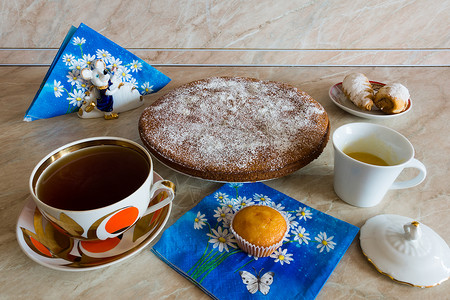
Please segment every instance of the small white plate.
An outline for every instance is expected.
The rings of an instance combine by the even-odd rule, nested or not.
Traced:
[[[388,114],[384,113],[376,107],[374,106],[371,111],[367,111],[362,109],[358,107],[346,97],[342,89],[342,81],[332,86],[329,91],[329,96],[334,103],[339,107],[344,110],[356,116],[369,119],[387,119],[401,116],[405,114],[412,109],[412,103],[411,99],[408,99],[408,104],[406,110],[400,113],[396,114]],[[380,82],[370,81],[372,85],[374,90],[377,91],[386,84]]]
[[[122,261],[136,254],[157,237],[164,227],[170,215],[172,203],[156,211],[141,218],[133,226],[118,237],[97,242],[82,241],[68,236],[61,233],[42,217],[33,200],[29,197],[18,219],[16,230],[16,234],[19,245],[26,255],[34,261],[48,268],[65,271],[84,271],[102,268]],[[157,203],[164,199],[164,193],[160,193],[152,199],[152,203]],[[154,172],[154,182],[162,179],[160,175]]]

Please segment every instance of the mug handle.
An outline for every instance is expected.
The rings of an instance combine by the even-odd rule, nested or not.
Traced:
[[[146,215],[156,211],[162,208],[167,205],[174,199],[175,195],[175,184],[168,180],[161,180],[154,183],[153,184],[150,190],[150,198],[154,198],[153,197],[156,191],[161,189],[162,190],[167,191],[169,195],[162,201],[156,204],[149,206],[146,211],[144,215]]]
[[[414,158],[404,167],[407,168],[413,168],[418,169],[420,173],[415,177],[412,179],[404,181],[398,181],[394,182],[390,188],[391,189],[403,189],[413,187],[419,184],[425,179],[427,172],[426,173],[426,168],[423,163]]]

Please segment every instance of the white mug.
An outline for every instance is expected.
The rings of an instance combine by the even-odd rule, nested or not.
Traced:
[[[335,130],[332,139],[334,150],[334,190],[341,199],[350,204],[359,207],[371,207],[377,205],[383,198],[389,189],[403,189],[413,187],[421,183],[426,178],[426,168],[421,162],[414,158],[414,149],[411,143],[401,134],[387,127],[370,123],[351,123],[342,126]],[[362,152],[374,155],[384,160],[389,165],[381,166],[362,162],[351,157],[346,154],[352,152]],[[419,170],[419,174],[410,180],[402,181],[395,181],[404,168],[414,168]]]

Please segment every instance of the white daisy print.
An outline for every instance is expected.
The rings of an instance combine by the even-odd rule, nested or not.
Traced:
[[[286,233],[283,239],[283,242],[289,242],[290,240],[290,233]]]
[[[73,45],[78,45],[80,46],[86,42],[86,39],[85,38],[75,37],[74,37],[73,41]]]
[[[93,65],[94,59],[95,61],[95,56],[88,54],[84,54],[80,62],[83,67],[87,67],[91,68]]]
[[[245,197],[238,196],[238,198],[236,200],[234,207],[237,211],[238,210],[247,206],[249,206],[255,204],[252,200],[253,199],[248,199],[244,196]]]
[[[275,262],[280,262],[281,265],[285,264],[283,263],[290,264],[290,262],[294,260],[292,257],[293,254],[287,254],[287,249],[282,250],[281,248],[280,248],[270,255],[271,258],[275,258]]]
[[[108,63],[110,58],[112,57],[110,53],[108,51],[101,49],[102,50],[98,49],[97,48],[96,55],[98,59],[102,59],[105,63]]]
[[[141,87],[146,93],[149,93],[153,92],[152,87],[153,89],[153,85],[150,86],[149,82],[145,82]]]
[[[243,183],[229,183],[230,187],[234,188],[236,188],[234,189],[239,188],[243,186]]]
[[[127,82],[129,83],[133,86],[131,87],[137,88],[138,84],[137,80],[135,79],[137,78],[132,78]]]
[[[222,203],[227,199],[229,199],[227,194],[226,193],[218,192],[214,195],[214,198],[218,201]]]
[[[137,72],[142,70],[142,64],[141,62],[137,60],[133,60],[133,62],[131,64],[130,69],[131,67],[131,72]]]
[[[333,250],[336,243],[331,240],[335,237],[334,236],[328,237],[327,238],[327,234],[324,232],[320,232],[319,234],[315,239],[315,240],[320,243],[317,246],[318,249],[320,249],[320,254],[325,248],[328,253],[331,250]]]
[[[130,75],[130,70],[127,68],[122,66],[118,69],[117,73],[122,82],[125,82],[131,79],[132,77],[131,73]]]
[[[306,230],[304,227],[300,226],[299,226],[292,231],[292,232],[294,235],[294,241],[298,241],[300,245],[301,244],[303,243],[308,244],[310,239],[309,235],[310,235],[309,233],[305,232]]]
[[[215,214],[214,213],[213,217],[217,218],[217,222],[222,222],[220,221],[229,222],[230,218],[231,218],[232,212],[230,208],[226,206],[221,206],[223,207],[218,207],[217,210],[214,210]]]
[[[283,212],[283,211],[285,208],[281,203],[277,204],[276,205],[273,201],[272,204],[270,206],[276,209],[281,212]]]
[[[222,203],[221,205],[225,207],[227,207],[231,210],[235,210],[236,204],[237,204],[237,200],[236,199],[232,199],[226,198]]]
[[[75,57],[71,54],[65,54],[62,59],[66,66],[70,66],[75,59]]]
[[[122,62],[119,58],[115,58],[111,56],[108,60],[109,62],[108,68],[113,69],[113,68],[117,68],[118,69],[122,67]]]
[[[68,78],[67,82],[68,82],[73,86],[77,84],[81,79],[79,76],[79,72],[76,70],[72,70],[74,71],[70,71],[66,77]]]
[[[304,208],[300,208],[297,211],[296,215],[299,216],[299,220],[305,219],[304,220],[306,221],[308,219],[312,219],[312,214],[310,210],[306,209],[306,207],[302,207]]]
[[[272,202],[270,198],[269,197],[262,194],[255,194],[253,197],[254,200],[260,204],[271,206],[272,204]]]
[[[70,101],[69,104],[75,107],[76,106],[80,107],[84,99],[85,95],[83,90],[79,90],[75,89],[73,92],[69,92],[69,97],[66,99]]]
[[[76,85],[78,89],[81,89],[85,91],[89,89],[91,85],[90,81],[89,83],[81,79],[76,81]]]
[[[204,223],[208,220],[205,218],[205,214],[201,214],[200,210],[197,214],[196,218],[194,220],[194,229],[202,229],[203,227],[206,223]]]
[[[75,70],[79,72],[84,68],[84,64],[82,59],[78,59],[80,60],[73,60],[71,65],[69,67],[70,70]]]
[[[289,227],[292,228],[293,228],[297,227],[299,223],[295,220],[296,218],[296,216],[294,216],[288,213],[285,213],[285,217],[286,217],[289,223]]]
[[[215,229],[211,229],[212,233],[212,234],[209,233],[206,235],[212,238],[208,241],[213,244],[213,248],[217,248],[218,247],[219,252],[223,252],[224,248],[228,253],[229,251],[228,246],[235,248],[237,248],[237,246],[233,243],[237,243],[232,233],[227,231],[229,230],[227,229],[222,230],[222,227],[218,226],[217,232]]]
[[[61,97],[64,90],[63,86],[62,86],[60,81],[58,81],[54,80],[54,89],[53,87],[54,91],[55,97]]]

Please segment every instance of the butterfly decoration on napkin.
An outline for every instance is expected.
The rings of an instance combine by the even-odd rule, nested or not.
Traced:
[[[80,24],[78,28],[72,26],[65,38],[24,117],[24,121],[30,121],[58,116],[78,111],[80,117],[101,117],[135,108],[143,103],[143,95],[154,93],[158,91],[171,81],[168,77],[132,53],[118,45],[84,24]],[[104,85],[94,83],[94,75],[104,80]],[[105,99],[95,94],[103,92],[108,94]]]
[[[270,271],[260,276],[261,272],[263,269],[262,268],[256,276],[246,271],[239,271],[239,273],[241,277],[243,282],[246,286],[248,291],[252,294],[254,294],[259,291],[264,295],[268,294],[270,290],[270,286],[273,282],[275,273]]]

